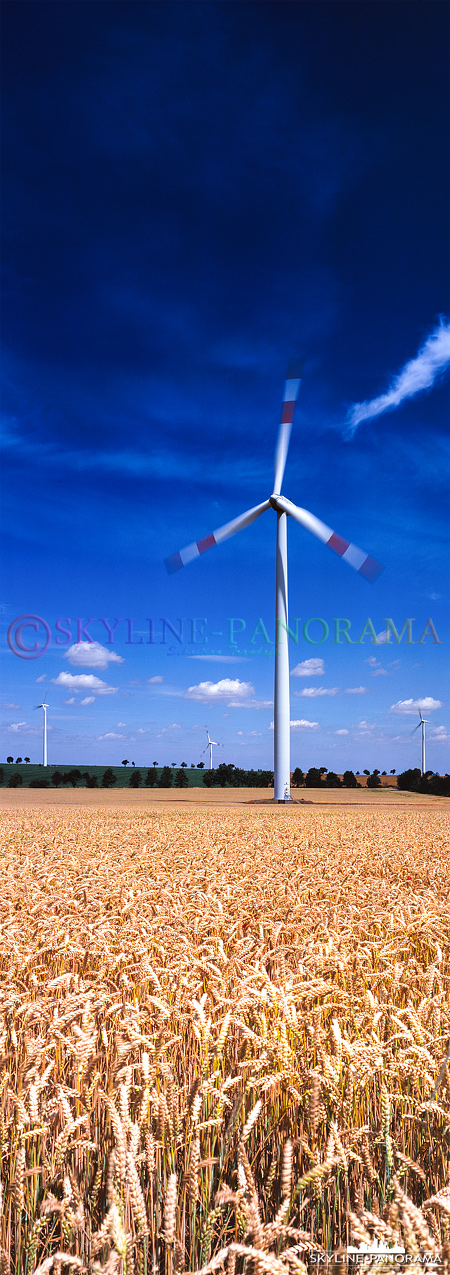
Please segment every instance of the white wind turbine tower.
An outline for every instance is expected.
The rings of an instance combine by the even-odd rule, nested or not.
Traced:
[[[213,746],[219,746],[218,742],[210,739],[208,727],[206,727],[207,738],[208,742],[207,745],[203,751],[202,755],[207,751],[209,746],[210,756],[210,770],[214,769],[213,768],[212,751]]]
[[[50,705],[43,703],[36,707],[42,708],[44,712],[43,733],[43,766],[47,768],[47,710]]]
[[[276,802],[288,802],[290,798],[290,709],[288,625],[287,520],[290,516],[326,544],[370,582],[377,578],[382,568],[375,560],[338,534],[307,510],[297,506],[281,495],[281,491],[295,408],[303,371],[303,363],[296,360],[288,366],[280,426],[275,455],[273,492],[269,498],[213,532],[169,557],[164,564],[170,575],[208,550],[246,527],[271,507],[277,514],[276,583],[276,623],[274,701],[274,797]]]
[[[421,773],[423,777],[425,773],[425,725],[429,723],[429,719],[423,719],[423,718],[420,708],[419,711],[419,722],[412,732],[413,735],[421,726]]]

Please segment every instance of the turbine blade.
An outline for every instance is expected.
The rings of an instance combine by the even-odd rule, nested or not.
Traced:
[[[296,402],[303,373],[303,361],[295,360],[288,365],[284,394],[281,419],[275,454],[274,469],[274,494],[278,495],[281,491],[282,484],[288,451]]]
[[[249,525],[265,511],[270,507],[270,500],[266,501],[242,514],[233,520],[219,528],[209,535],[198,541],[194,542],[165,560],[165,564],[168,574],[172,574],[202,554],[208,549],[232,536]]]
[[[335,552],[370,582],[374,583],[383,569],[382,565],[352,543],[347,541],[307,510],[296,506],[284,497],[278,497],[277,505]]]

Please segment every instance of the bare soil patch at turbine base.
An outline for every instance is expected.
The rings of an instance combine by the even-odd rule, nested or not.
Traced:
[[[15,791],[2,793],[3,868],[1,892],[0,1025],[4,1204],[1,1239],[5,1269],[31,1271],[56,1252],[67,1252],[89,1271],[181,1271],[202,1269],[220,1253],[217,1269],[242,1271],[245,1255],[274,1275],[304,1275],[308,1250],[331,1252],[353,1235],[383,1234],[379,1213],[408,1253],[445,1254],[446,1211],[437,1203],[421,1207],[446,1185],[450,1150],[450,865],[448,808],[444,800],[395,793],[336,792],[303,794],[314,805],[256,806],[262,794],[243,790],[189,791]]]

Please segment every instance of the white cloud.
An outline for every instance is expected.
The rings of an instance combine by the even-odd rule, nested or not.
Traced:
[[[386,629],[385,629],[376,635],[377,641],[380,644],[385,644],[389,642],[389,638]]]
[[[151,678],[147,679],[148,684],[159,684],[163,682],[164,680],[163,676],[159,675],[156,675]]]
[[[247,732],[248,736],[251,737],[261,737],[261,732],[253,730],[254,731]]]
[[[10,702],[12,703],[6,703],[1,706],[4,711],[9,711],[20,710],[21,706],[21,705],[14,703]]]
[[[118,728],[127,726],[125,725],[127,724],[120,721],[117,724]]]
[[[150,728],[138,728],[136,733],[140,734],[144,734],[149,732]]]
[[[320,696],[334,696],[338,693],[339,689],[338,687],[329,688],[317,687],[308,687],[298,692],[294,692],[294,695],[298,697],[305,697],[312,698]]]
[[[231,697],[239,698],[239,705],[247,698],[254,695],[254,688],[251,683],[243,682],[238,679],[234,679],[224,678],[215,683],[208,681],[189,687],[184,697],[201,702],[222,701]]]
[[[81,705],[86,706],[90,704],[95,702],[95,697],[93,696],[88,696],[81,700],[80,703]]]
[[[410,699],[403,701],[399,701],[390,707],[389,712],[401,715],[412,715],[416,716],[419,710],[423,713],[437,710],[442,707],[442,702],[431,697],[424,697],[416,700]]]
[[[450,325],[441,319],[439,326],[432,332],[421,347],[415,358],[411,359],[394,379],[389,390],[385,393],[369,401],[353,404],[349,412],[344,437],[348,439],[352,438],[359,424],[363,421],[377,416],[400,405],[404,400],[426,389],[431,388],[437,376],[445,370],[450,361]]]
[[[97,695],[107,695],[116,693],[119,688],[110,686],[92,674],[83,674],[73,675],[62,671],[57,678],[50,679],[57,686],[61,686],[69,690],[77,692],[83,690],[93,691]]]
[[[169,726],[164,728],[160,731],[160,735],[162,735],[171,731],[181,729],[181,724],[179,723],[174,722]]]
[[[115,652],[110,650],[99,643],[95,642],[81,642],[71,645],[64,654],[64,658],[68,660],[74,666],[81,666],[102,669],[106,669],[109,663],[113,662],[118,663],[124,662],[122,657]]]
[[[428,732],[427,741],[430,742],[450,742],[450,735],[445,726],[442,725],[438,727],[434,727],[431,731]]]
[[[375,677],[383,675],[388,675],[387,670],[380,667],[381,668],[374,669],[371,674],[371,676]]]
[[[296,677],[303,677],[320,676],[325,673],[324,659],[316,657],[304,660],[295,666],[291,672],[291,676]]]
[[[64,704],[68,705],[72,705],[76,703],[77,702],[74,696],[64,700]]]
[[[25,728],[27,728],[27,724],[24,720],[24,722],[14,723],[11,724],[6,728],[8,732],[14,734],[20,732]]]
[[[303,719],[298,719],[296,720],[291,720],[290,723],[291,730],[302,729],[316,729],[319,727],[319,723]],[[269,727],[270,731],[274,729],[274,722],[271,722]]]
[[[47,673],[46,675],[45,673],[36,678],[36,683],[41,683],[45,681],[47,677]]]
[[[361,694],[366,692],[367,688],[363,686],[358,686],[360,687],[345,688],[345,693],[354,694]]]
[[[114,732],[107,732],[96,739],[99,741],[112,740],[118,739],[125,738],[125,736],[121,734]]]
[[[380,663],[374,655],[372,655],[365,660],[366,663],[373,667],[379,667]]]
[[[337,736],[346,736],[350,733],[347,729],[343,728],[335,731],[334,734]]]

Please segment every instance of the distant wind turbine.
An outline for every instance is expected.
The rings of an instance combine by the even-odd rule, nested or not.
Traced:
[[[213,746],[220,746],[217,741],[214,741],[210,739],[208,728],[206,727],[207,738],[208,742],[202,754],[207,752],[209,746],[210,756],[210,770],[214,769],[213,768],[212,752]]]
[[[423,718],[420,708],[419,711],[419,722],[413,730],[412,735],[421,727],[421,771],[422,777],[425,773],[425,725],[429,723],[429,719],[423,719]]]
[[[375,581],[382,569],[381,565],[353,544],[344,539],[306,509],[298,507],[281,495],[281,491],[295,408],[303,371],[303,363],[295,361],[288,366],[280,426],[276,449],[273,493],[269,498],[218,529],[174,554],[164,562],[169,575],[200,556],[208,549],[220,543],[249,525],[270,507],[277,513],[275,678],[274,693],[274,797],[277,802],[290,802],[290,708],[288,624],[287,521],[289,515],[335,552],[370,582]]]
[[[42,708],[44,712],[43,733],[43,766],[47,767],[48,762],[47,761],[47,710],[49,705],[45,703],[35,707],[37,708]]]

